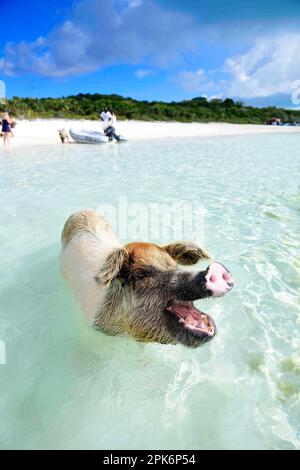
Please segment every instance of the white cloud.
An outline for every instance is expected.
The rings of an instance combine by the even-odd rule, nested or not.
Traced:
[[[217,78],[217,71],[208,71],[208,72],[203,69],[199,69],[195,71],[181,71],[177,76],[177,82],[184,90],[198,94],[209,99],[217,97],[219,98],[222,94],[220,90],[223,88],[223,81]]]
[[[206,90],[208,81],[205,71],[203,69],[199,69],[193,72],[191,71],[183,71],[178,74],[179,83],[180,83],[185,90],[190,91],[195,91],[200,92],[205,88]]]
[[[128,6],[131,8],[135,8],[141,5],[142,4],[142,0],[129,0]]]
[[[153,0],[81,0],[76,3],[69,20],[53,29],[46,37],[30,42],[11,43],[6,45],[4,57],[0,58],[0,70],[6,74],[18,74],[26,72],[55,77],[74,75],[97,70],[102,67],[117,64],[137,64],[145,58],[151,64],[163,67],[180,61],[183,53],[195,47],[199,33],[198,25],[191,16],[161,7]]]
[[[243,54],[233,57],[227,59],[220,70],[204,71],[202,68],[195,71],[183,71],[178,74],[178,81],[184,89],[202,94],[213,91],[220,96],[226,97],[251,98],[263,98],[280,94],[292,94],[293,90],[293,83],[300,78],[300,33],[283,33],[273,37],[262,37],[256,41],[254,45]]]
[[[153,75],[155,72],[153,70],[149,69],[139,69],[134,72],[134,74],[139,78],[145,78],[145,77]]]
[[[157,69],[180,64],[193,51],[199,52],[201,33],[196,20],[191,16],[159,5],[156,0],[77,0],[68,20],[56,27],[45,36],[30,42],[8,43],[0,60],[0,72],[9,75],[28,73],[49,77],[65,77],[95,71],[106,66],[120,64],[131,64],[137,67],[135,74],[139,79],[151,75]],[[185,90],[203,95],[230,96],[236,98],[264,98],[276,95],[291,95],[293,82],[300,79],[300,32],[289,33],[278,30],[255,40],[251,34],[252,45],[242,54],[228,57],[218,70],[205,70],[201,65],[194,71],[184,70],[177,74],[176,81]],[[147,68],[138,65],[148,64]]]
[[[226,61],[224,69],[230,76],[230,81],[228,81],[227,92],[229,95],[249,98],[254,97],[265,97],[280,93],[292,93],[292,82],[300,78],[300,34],[296,33],[292,34],[284,34],[270,38],[262,38],[256,42],[254,46],[244,54],[237,57],[231,58]]]

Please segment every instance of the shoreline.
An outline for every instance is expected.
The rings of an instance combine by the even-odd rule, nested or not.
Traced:
[[[279,126],[247,124],[218,123],[214,122],[208,123],[189,123],[157,121],[138,121],[130,120],[128,121],[118,121],[116,128],[117,133],[121,134],[130,140],[153,139],[174,138],[203,137],[236,136],[243,135],[300,133],[300,127]],[[77,119],[72,120],[68,119],[35,119],[33,120],[19,120],[14,130],[15,137],[11,139],[11,147],[15,147],[37,145],[51,145],[60,144],[58,130],[64,128],[68,131],[70,127],[88,129],[98,131],[102,130],[100,121]]]

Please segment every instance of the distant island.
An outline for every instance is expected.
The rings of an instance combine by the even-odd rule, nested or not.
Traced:
[[[215,99],[207,100],[204,96],[178,102],[140,101],[113,94],[109,95],[95,94],[81,94],[58,98],[26,98],[14,97],[0,104],[0,111],[8,110],[12,116],[21,119],[49,118],[74,119],[89,119],[98,120],[100,111],[106,106],[117,114],[119,120],[129,119],[147,121],[207,122],[222,122],[246,124],[263,124],[274,117],[284,122],[300,123],[300,111],[291,110],[274,107],[259,108],[245,105],[241,102],[230,99]]]

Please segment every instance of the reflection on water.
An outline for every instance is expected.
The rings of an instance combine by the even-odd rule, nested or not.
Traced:
[[[300,286],[299,233],[300,201],[298,148],[300,139],[297,135],[282,135],[194,140],[150,141],[100,147],[88,146],[65,146],[18,149],[0,155],[1,224],[0,228],[1,282],[0,340],[5,341],[7,365],[0,365],[0,448],[200,448],[282,448],[287,449],[300,448],[299,424],[300,418],[299,392],[300,378]],[[218,326],[218,336],[202,349],[192,350],[180,346],[144,345],[125,338],[112,338],[90,330],[76,309],[58,271],[59,239],[62,226],[67,216],[79,208],[96,207],[105,202],[115,204],[121,194],[133,202],[171,202],[178,199],[199,200],[206,210],[205,229],[205,247],[234,273],[236,288],[225,299],[202,302],[203,309],[212,314]]]

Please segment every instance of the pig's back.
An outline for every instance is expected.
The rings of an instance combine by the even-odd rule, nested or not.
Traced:
[[[85,314],[91,323],[104,300],[106,290],[95,281],[95,277],[99,272],[109,254],[116,248],[120,247],[121,245],[111,227],[102,216],[95,211],[82,211],[72,215],[68,220],[65,225],[62,236],[61,267],[61,272],[72,292],[78,305]]]

